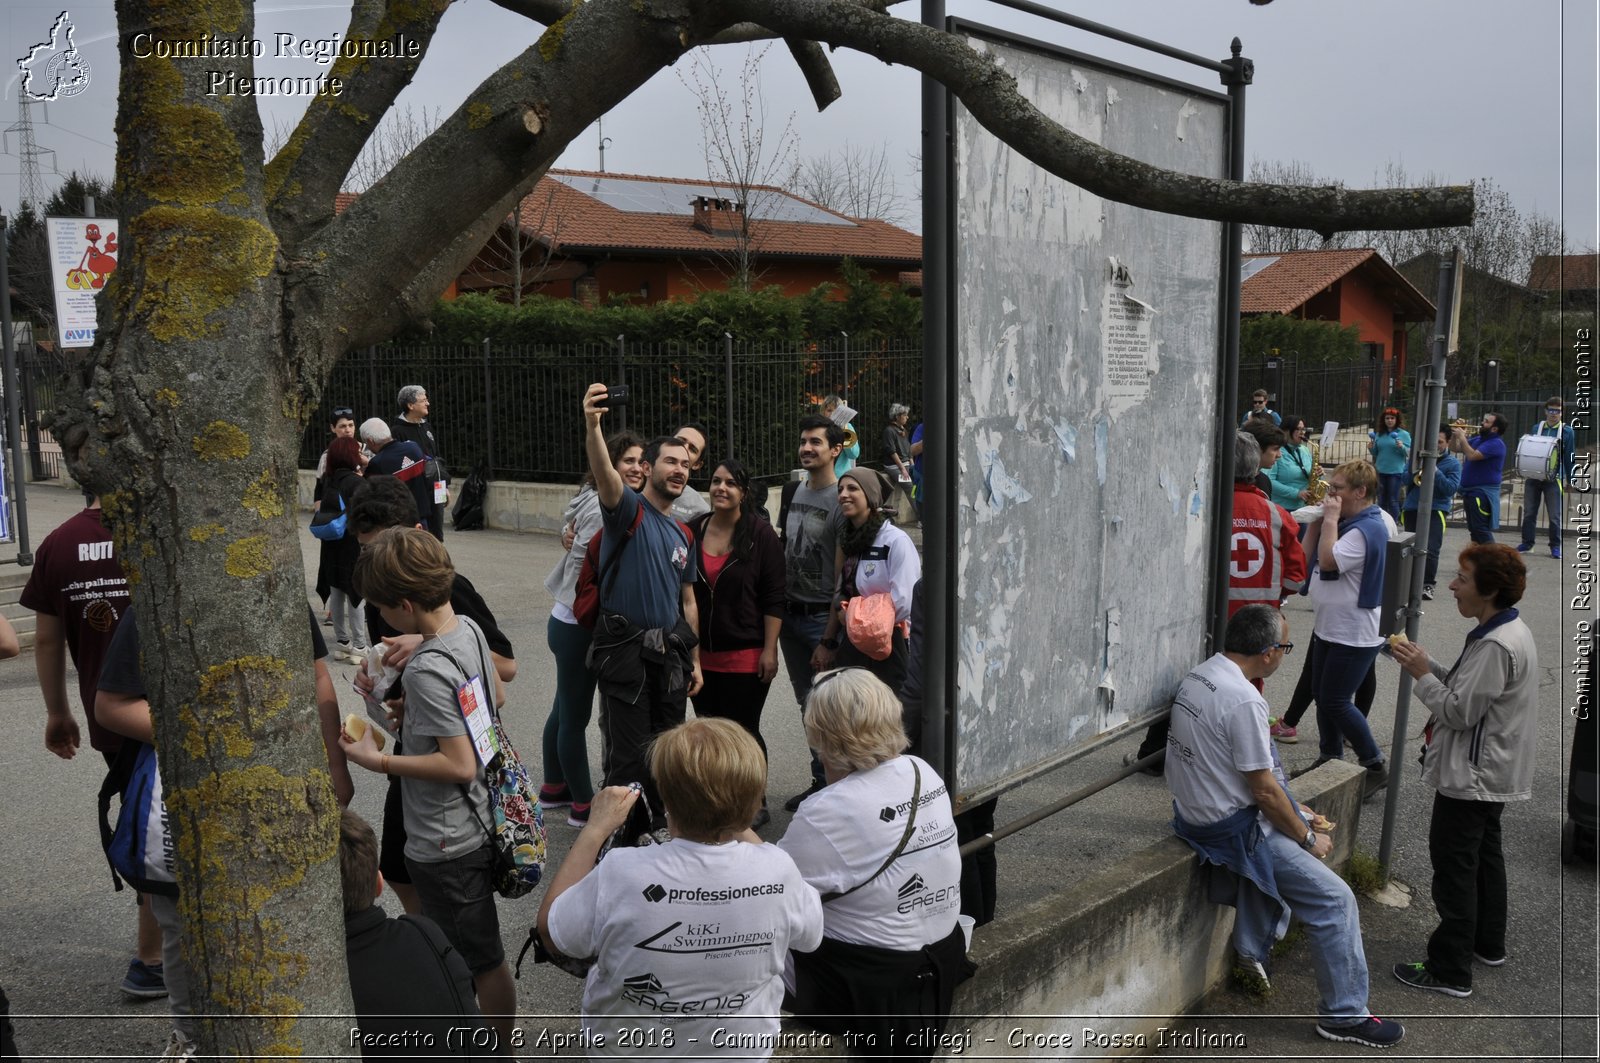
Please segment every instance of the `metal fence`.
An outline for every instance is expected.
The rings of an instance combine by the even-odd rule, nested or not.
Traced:
[[[626,428],[647,438],[696,420],[707,427],[710,460],[732,453],[758,477],[777,479],[795,467],[799,419],[830,393],[839,393],[861,414],[854,420],[862,443],[862,462],[878,463],[889,403],[918,404],[922,390],[922,351],[904,348],[853,349],[845,343],[793,345],[732,340],[704,345],[628,343],[577,346],[378,346],[351,352],[335,366],[320,407],[306,431],[300,454],[301,467],[314,466],[328,439],[328,418],[334,408],[353,407],[357,422],[371,416],[394,417],[398,390],[407,383],[424,385],[431,401],[430,422],[452,476],[459,479],[481,461],[490,478],[541,481],[574,481],[586,470],[580,409],[583,390],[592,382],[629,385],[629,404],[608,417],[608,429]]]
[[[1376,362],[1335,366],[1301,367],[1294,358],[1241,362],[1239,376],[1240,399],[1238,405],[1241,414],[1248,406],[1248,396],[1258,388],[1265,388],[1272,397],[1270,405],[1280,413],[1301,416],[1316,429],[1329,420],[1345,425],[1371,424],[1388,396],[1383,386],[1382,366]]]

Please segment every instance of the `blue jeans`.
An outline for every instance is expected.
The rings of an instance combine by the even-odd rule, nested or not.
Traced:
[[[567,784],[574,802],[587,805],[592,801],[594,793],[586,743],[586,730],[591,717],[596,687],[596,675],[587,667],[586,659],[592,636],[589,630],[579,625],[565,623],[552,615],[547,622],[547,643],[556,661],[556,692],[543,732],[543,782],[552,785]]]
[[[1417,510],[1405,510],[1402,515],[1402,526],[1404,530],[1417,532],[1419,538],[1424,534],[1428,535],[1424,584],[1432,587],[1436,582],[1442,539],[1446,529],[1446,521],[1445,514],[1437,510],[1432,511],[1433,518],[1424,530],[1417,527]]]
[[[1318,1018],[1329,1028],[1355,1025],[1367,1019],[1368,969],[1363,946],[1357,902],[1348,885],[1335,872],[1292,839],[1274,830],[1265,835],[1264,842],[1269,848],[1278,891],[1295,916],[1303,922],[1311,941],[1313,966],[1319,993]],[[1256,892],[1255,898],[1265,903],[1249,903],[1242,893],[1234,928],[1234,946],[1239,955],[1263,959],[1270,955],[1278,907]]]
[[[1487,493],[1491,488],[1475,487],[1462,490],[1462,499],[1466,522],[1473,543],[1492,543],[1496,541],[1492,533],[1492,515]],[[1500,490],[1497,484],[1492,490]]]
[[[803,711],[815,674],[811,667],[811,658],[824,633],[828,618],[828,613],[807,614],[785,611],[779,637],[779,648],[797,702]],[[814,782],[821,786],[826,781],[821,762],[812,750],[811,757],[811,773]]]
[[[1316,702],[1319,733],[1319,754],[1326,759],[1342,759],[1344,736],[1351,740],[1360,763],[1365,766],[1381,763],[1383,759],[1366,720],[1354,704],[1353,695],[1363,678],[1372,667],[1381,646],[1354,647],[1319,639],[1312,645],[1312,685]]]
[[[1536,538],[1541,499],[1547,511],[1550,547],[1558,550],[1562,544],[1563,490],[1559,480],[1541,480],[1527,479],[1525,483],[1524,518],[1522,528],[1522,543],[1531,546]]]
[[[1399,520],[1401,502],[1407,477],[1404,472],[1392,474],[1379,473],[1379,506],[1394,519]]]

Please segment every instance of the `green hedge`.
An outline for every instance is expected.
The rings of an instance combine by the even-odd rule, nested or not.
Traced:
[[[830,340],[847,331],[852,347],[863,350],[891,346],[919,346],[921,341],[921,301],[893,285],[876,283],[865,269],[846,259],[840,266],[841,283],[825,284],[800,297],[787,296],[776,286],[753,292],[707,291],[692,301],[670,300],[642,306],[621,298],[591,309],[567,299],[534,296],[515,306],[478,293],[437,304],[430,333],[399,336],[399,343],[478,343],[487,338],[497,345],[563,345],[613,342],[620,334],[635,343],[719,344],[725,332],[746,343],[800,343]]]
[[[1240,329],[1240,356],[1242,361],[1255,361],[1267,357],[1275,347],[1282,356],[1297,358],[1300,366],[1352,364],[1360,360],[1359,330],[1355,325],[1343,327],[1333,322],[1306,320],[1275,314],[1264,314],[1243,317]]]

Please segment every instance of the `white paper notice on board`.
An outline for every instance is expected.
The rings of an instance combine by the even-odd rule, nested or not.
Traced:
[[[117,267],[119,222],[114,218],[85,219],[49,217],[46,221],[46,237],[61,348],[86,348],[94,345],[96,331],[96,297]]]
[[[1109,258],[1101,316],[1101,338],[1103,353],[1103,384],[1109,412],[1113,417],[1149,398],[1152,375],[1159,369],[1152,339],[1152,320],[1156,310],[1130,294],[1134,284],[1131,270],[1114,258]]]
[[[1327,421],[1324,425],[1318,445],[1324,450],[1330,449],[1336,440],[1340,425],[1338,421]]]

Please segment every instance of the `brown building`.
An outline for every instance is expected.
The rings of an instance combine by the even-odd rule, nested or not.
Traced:
[[[516,291],[591,302],[624,295],[646,304],[725,288],[746,261],[754,287],[778,286],[788,295],[802,295],[825,281],[838,281],[840,261],[848,256],[882,283],[901,284],[901,273],[921,269],[921,239],[915,234],[885,221],[851,218],[769,185],[749,189],[748,204],[735,198],[728,188],[703,181],[552,169],[522,202],[516,219],[508,219],[445,296],[480,290],[510,300]]]
[[[1388,389],[1407,372],[1407,322],[1433,320],[1434,305],[1374,249],[1335,249],[1244,255],[1241,314],[1281,314],[1357,327],[1360,342],[1373,359],[1383,364]]]

